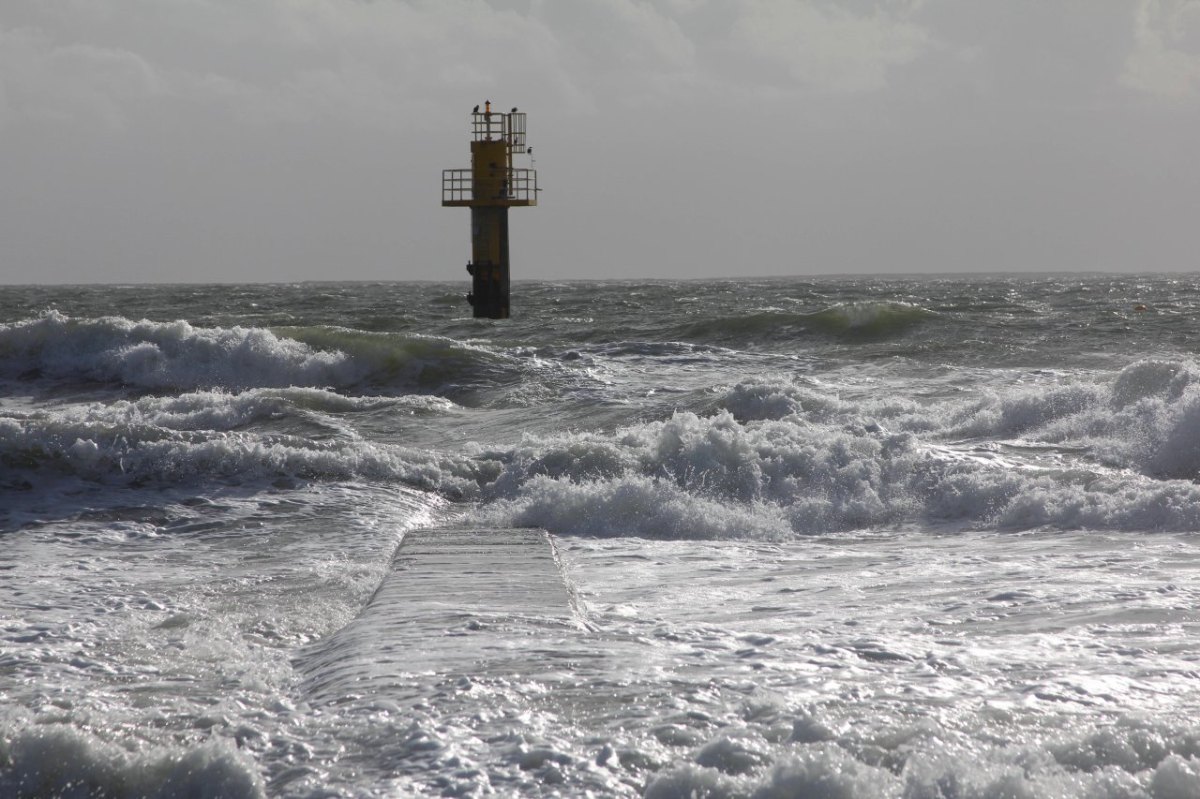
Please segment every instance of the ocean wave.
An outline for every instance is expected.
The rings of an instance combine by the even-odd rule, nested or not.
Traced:
[[[148,396],[133,400],[121,400],[103,405],[97,404],[58,410],[54,417],[60,422],[87,422],[109,426],[117,435],[154,427],[180,431],[228,431],[265,421],[292,418],[317,420],[323,417],[386,408],[399,408],[416,415],[436,414],[455,407],[449,400],[425,395],[408,395],[395,398],[346,396],[326,389],[290,387],[252,389],[235,393],[222,390],[189,392],[172,396]]]
[[[899,336],[928,321],[938,317],[937,313],[913,304],[898,302],[862,301],[836,304],[814,312],[801,312],[770,309],[706,318],[679,326],[672,332],[680,338],[705,342],[738,342],[751,341],[769,346],[776,340],[790,340],[799,335],[812,334],[848,339],[885,340]]]
[[[985,387],[971,396],[922,402],[889,394],[852,400],[842,398],[836,387],[807,376],[748,378],[718,393],[708,405],[714,410],[728,410],[740,422],[788,420],[796,424],[826,424],[867,431],[882,429],[918,434],[931,441],[969,441],[1081,454],[1087,461],[1110,468],[1127,469],[1155,479],[1200,480],[1200,365],[1193,361],[1150,359],[1133,362],[1114,374],[1097,373],[1064,381],[1054,374],[1043,374],[1031,381],[1027,375],[1014,375],[1012,388]]]
[[[725,391],[711,403],[716,410],[728,410],[739,421],[781,420],[790,417],[812,421],[827,421],[858,414],[859,408],[855,405],[843,402],[838,398],[836,390],[816,380],[805,378],[766,377],[741,381]]]
[[[175,429],[155,424],[136,424],[101,413],[0,418],[0,484],[31,486],[47,476],[69,476],[109,484],[187,484],[215,480],[267,480],[282,477],[324,481],[366,480],[394,482],[456,498],[474,493],[476,485],[489,474],[476,475],[477,463],[467,458],[446,456],[425,450],[344,438],[317,440],[297,435],[266,435],[245,431]]]
[[[33,320],[0,326],[0,346],[4,374],[10,377],[38,377],[119,384],[146,389],[185,389],[203,387],[245,388],[254,386],[325,385],[349,385],[364,379],[367,371],[344,353],[319,351],[295,340],[278,337],[269,330],[257,328],[196,328],[184,321],[165,323],[146,321],[135,322],[124,318],[74,319],[52,310]]]
[[[913,304],[902,302],[861,301],[836,304],[816,312],[803,316],[807,325],[824,333],[842,336],[856,336],[876,338],[888,338],[907,331],[927,321],[938,317],[938,313]]]
[[[577,481],[536,477],[522,487],[520,499],[501,502],[479,513],[476,518],[497,526],[531,526],[579,536],[614,537],[633,535],[671,539],[780,539],[788,537],[792,531],[785,514],[780,509],[761,504],[743,507],[696,495],[670,482],[634,475],[619,479]]]
[[[720,399],[738,411],[677,412],[667,419],[603,432],[532,436],[512,446],[469,445],[461,452],[444,453],[336,435],[322,439],[239,428],[281,414],[330,414],[399,401],[346,397],[315,389],[263,389],[237,394],[203,392],[0,418],[0,469],[12,485],[36,483],[41,475],[68,475],[98,482],[187,484],[212,480],[251,480],[287,477],[309,480],[391,482],[439,493],[450,499],[485,502],[478,514],[489,525],[540,525],[560,534],[709,539],[783,539],[796,535],[910,525],[961,525],[969,528],[1034,529],[1190,530],[1200,528],[1200,487],[1193,481],[1133,475],[1055,450],[1024,459],[1003,450],[937,443],[938,436],[912,432],[930,426],[932,417],[947,417],[941,432],[959,432],[945,408],[933,408],[925,418],[907,403],[866,406],[828,396],[811,383],[771,379],[739,383]],[[1050,423],[1078,416],[1058,409],[1089,406],[1074,401],[1048,404],[1036,418]],[[1033,408],[1027,397],[1009,397],[989,419],[1008,432],[1003,408]],[[1175,381],[1162,381],[1166,387],[1137,399],[1192,396]],[[1024,421],[1016,427],[1028,434],[1034,431]]]
[[[16,486],[36,483],[39,475],[69,475],[102,483],[189,482],[290,477],[307,480],[392,482],[480,504],[479,518],[490,525],[540,525],[560,534],[710,539],[784,539],[792,536],[910,525],[998,529],[1200,530],[1200,369],[1188,362],[1148,360],[1132,364],[1118,373],[997,390],[969,399],[922,401],[890,397],[844,400],[831,387],[812,378],[773,376],[743,380],[716,393],[705,408],[612,430],[534,436],[503,447],[472,443],[451,453],[372,441],[331,428],[318,437],[308,429],[272,424],[277,417],[319,424],[338,415],[387,406],[387,412],[444,413],[455,406],[432,397],[349,397],[318,388],[255,389],[238,393],[211,391],[0,415],[0,483]]]
[[[981,438],[1014,438],[1086,449],[1100,464],[1133,470],[1158,479],[1200,479],[1200,365],[1189,361],[1146,359],[1128,365],[1113,377],[1046,387],[1023,388],[990,393],[983,399],[951,413],[946,435]]]
[[[441,390],[472,385],[500,386],[520,381],[525,373],[525,362],[521,357],[450,338],[413,334],[371,332],[332,327],[309,327],[305,328],[281,328],[278,332],[317,351],[342,354],[363,370],[370,383],[419,390]]]
[[[119,317],[76,319],[52,310],[35,319],[0,326],[0,376],[16,379],[40,378],[113,384],[145,390],[240,389],[289,386],[347,388],[365,384],[397,391],[435,391],[464,384],[519,381],[523,367],[521,359],[447,338],[397,333],[376,333],[326,327],[280,328],[197,328],[185,321],[168,322],[134,321]]]

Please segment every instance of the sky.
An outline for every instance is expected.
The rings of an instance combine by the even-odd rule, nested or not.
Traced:
[[[441,170],[469,166],[470,110],[484,100],[525,111],[542,192],[539,206],[509,212],[513,279],[667,278],[952,272],[1187,271],[1200,270],[1200,0],[103,0],[0,0],[0,283],[468,280],[469,210],[441,207]]]

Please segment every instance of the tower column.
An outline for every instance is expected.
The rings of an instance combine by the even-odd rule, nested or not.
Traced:
[[[471,208],[472,240],[472,262],[467,266],[472,278],[472,292],[469,296],[476,317],[502,319],[509,318],[509,284],[508,207],[485,206]]]

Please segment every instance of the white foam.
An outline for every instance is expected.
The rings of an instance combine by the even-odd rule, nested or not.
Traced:
[[[529,438],[508,452],[491,456],[497,476],[483,486],[482,496],[497,502],[482,512],[492,523],[542,525],[555,532],[588,535],[632,535],[674,538],[765,538],[892,525],[959,523],[969,527],[1164,530],[1194,530],[1200,523],[1200,489],[1190,481],[1157,479],[1108,470],[1085,461],[1026,462],[931,444],[911,433],[888,431],[855,405],[825,404],[809,419],[801,407],[776,420],[740,421],[727,411],[705,416],[682,411],[663,421],[624,428],[610,434],[588,433]],[[1030,403],[1021,398],[1006,401],[1012,417],[1077,418],[1088,405],[1077,398],[1098,393],[1094,388],[1066,394],[1064,402]]]
[[[668,770],[655,776],[648,785],[645,794],[646,799],[685,799],[689,797],[742,797],[751,796],[755,799],[789,799],[793,797],[811,797],[823,799],[890,799],[899,795],[900,781],[887,771],[866,765],[833,744],[820,744],[800,749],[793,754],[781,758],[754,777],[732,778],[721,772],[729,769],[688,765]],[[709,750],[707,746],[697,758],[703,760]]]
[[[899,781],[886,770],[870,766],[856,759],[834,744],[814,744],[776,763],[763,778],[754,793],[755,799],[788,799],[792,797],[827,797],[831,799],[882,799],[896,795]]]
[[[1125,753],[1130,741],[1117,745],[1117,751],[1088,765],[1065,763],[1051,756],[1056,747],[982,745],[977,741],[945,739],[907,740],[897,732],[898,740],[884,741],[882,747],[851,739],[773,750],[769,763],[755,767],[737,756],[732,763],[711,754],[716,749],[728,754],[740,751],[724,735],[699,749],[695,761],[665,769],[651,777],[644,794],[648,799],[684,799],[688,797],[752,797],[756,799],[784,799],[788,797],[820,797],[832,799],[988,799],[996,797],[1083,799],[1184,799],[1200,795],[1200,760],[1151,744],[1156,753]]]
[[[747,780],[729,777],[716,769],[692,765],[684,765],[656,775],[650,781],[643,795],[645,799],[732,799],[749,795],[746,786]]]
[[[698,764],[729,774],[744,774],[756,771],[771,760],[768,749],[763,742],[747,736],[740,737],[720,736],[708,742],[697,752],[695,759]]]
[[[865,436],[825,427],[779,421],[740,423],[727,411],[707,417],[678,412],[667,420],[621,430],[610,436],[582,434],[545,439],[529,438],[505,461],[501,475],[484,493],[503,501],[488,512],[517,524],[540,524],[554,531],[586,534],[682,537],[777,537],[790,533],[852,528],[902,519],[913,503],[906,490],[919,477],[923,456],[910,435]]]
[[[848,411],[847,404],[840,402],[832,389],[815,381],[805,381],[801,383],[782,378],[765,378],[741,381],[723,395],[719,406],[728,410],[740,421],[768,420],[778,420],[791,417],[813,421],[833,418]]]
[[[627,536],[684,539],[772,539],[788,536],[792,531],[784,515],[768,506],[744,508],[693,495],[670,482],[632,474],[617,480],[558,481],[539,475],[521,487],[519,499],[498,502],[480,511],[477,517],[488,524],[543,527],[559,533],[608,537]]]
[[[1162,761],[1155,769],[1150,784],[1150,792],[1154,799],[1191,799],[1200,794],[1200,763],[1195,759],[1186,760],[1178,755],[1172,754]]]
[[[0,794],[15,797],[127,797],[141,799],[175,799],[180,796],[201,799],[252,799],[266,796],[265,787],[253,763],[226,743],[215,742],[188,748],[167,748],[135,754],[73,728],[53,726],[21,729],[0,736]]]

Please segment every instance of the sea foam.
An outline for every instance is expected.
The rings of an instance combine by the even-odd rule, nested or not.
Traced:
[[[175,799],[180,796],[201,799],[253,799],[266,796],[265,787],[253,762],[225,744],[213,742],[188,749],[172,749],[133,755],[116,746],[70,728],[53,726],[18,731],[0,737],[0,794],[10,797],[100,797],[150,799]]]
[[[496,501],[481,513],[494,523],[538,524],[563,534],[709,538],[736,537],[764,538],[895,525],[962,525],[970,528],[1031,529],[1191,530],[1200,526],[1200,488],[1190,478],[1199,464],[1200,400],[1181,366],[1145,363],[1132,366],[1110,381],[1014,390],[979,400],[938,401],[924,406],[885,399],[870,403],[845,401],[779,378],[743,382],[729,389],[720,402],[733,409],[710,413],[676,412],[670,418],[602,433],[531,436],[496,460],[497,477],[481,486],[481,497]],[[1017,435],[1023,445],[1057,446],[1043,458],[998,457],[994,442]]]
[[[1108,799],[1186,799],[1200,790],[1200,764],[1195,755],[1194,736],[1168,737],[1169,730],[1134,724],[1120,718],[1111,730],[1075,736],[1065,733],[1058,742],[987,747],[935,729],[914,737],[910,731],[895,730],[894,740],[875,743],[849,736],[833,741],[786,747],[768,747],[764,743],[732,744],[726,735],[704,744],[691,762],[667,768],[651,777],[644,794],[648,799],[685,799],[695,797],[734,799],[771,799],[800,796],[845,799],[989,799],[993,797]],[[747,752],[771,752],[766,765],[750,764],[762,755],[747,758]],[[1089,751],[1085,760],[1071,756],[1081,750]]]

